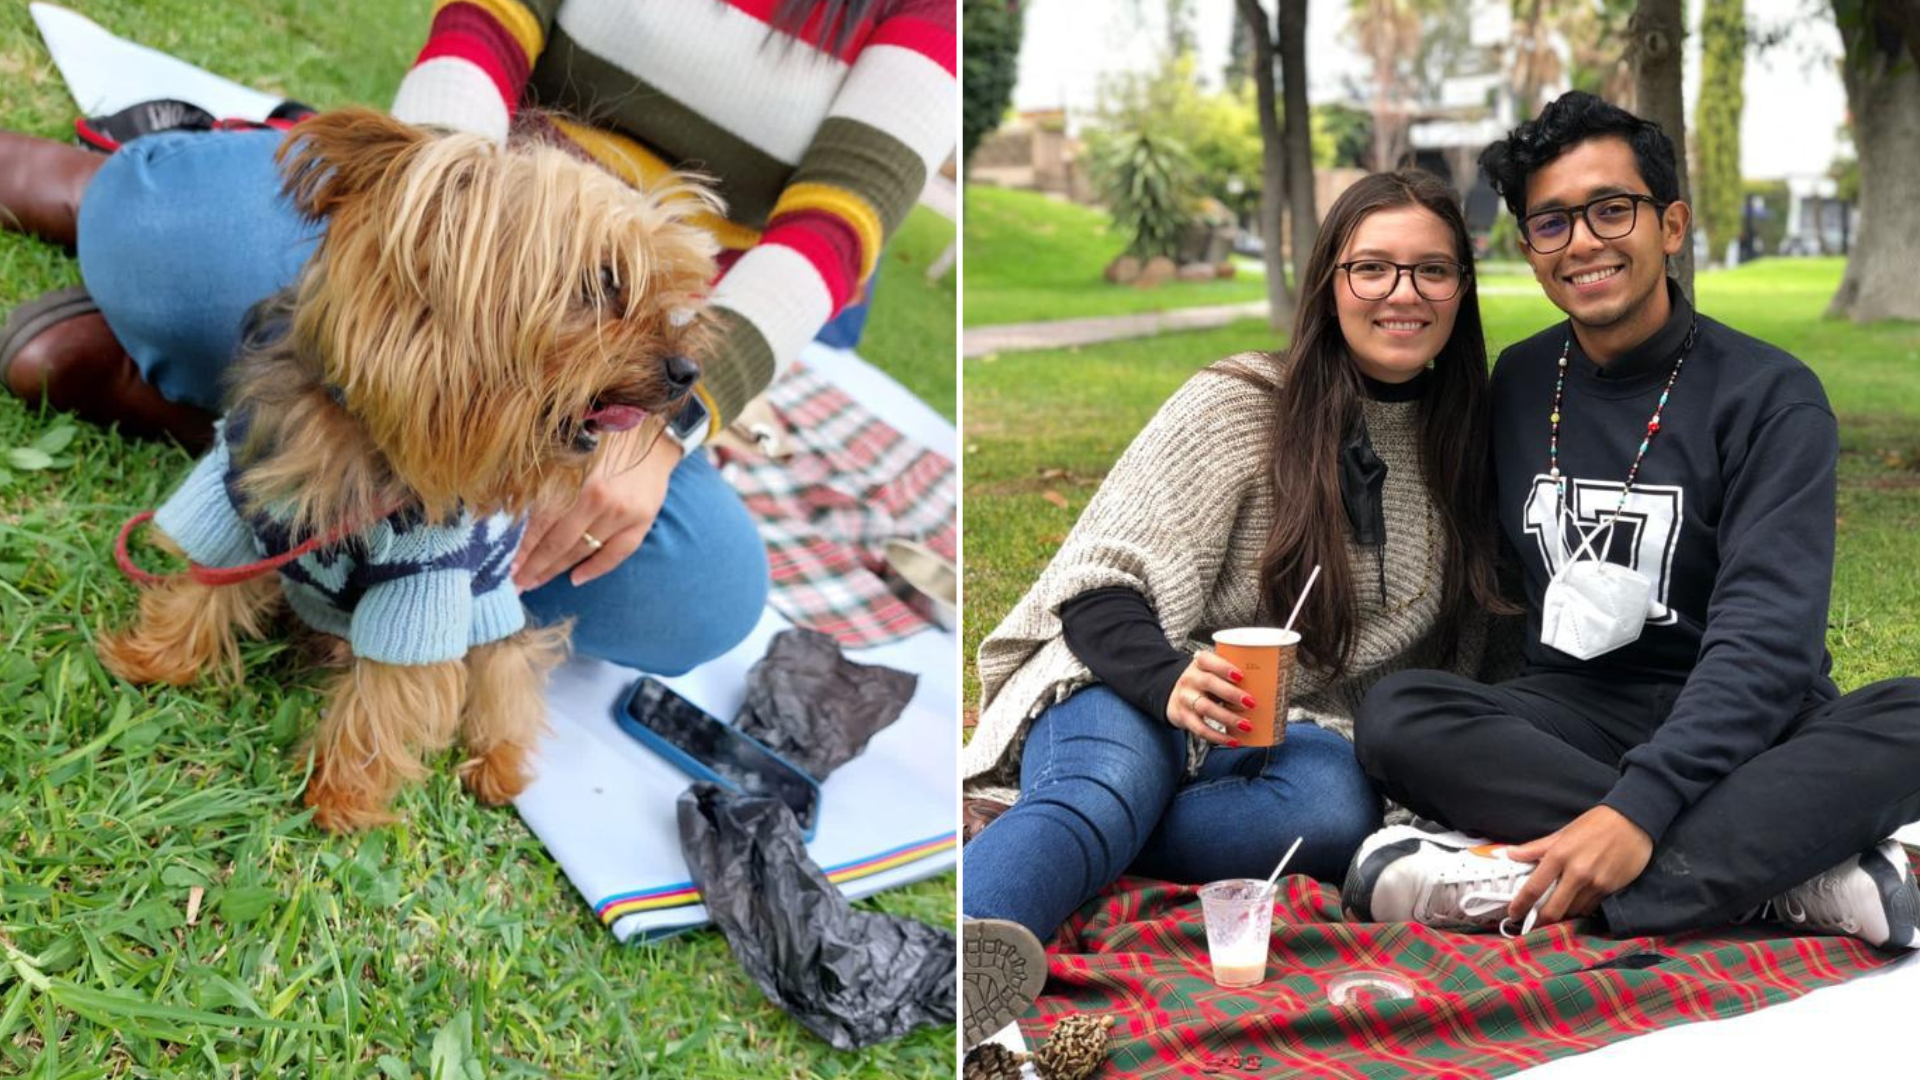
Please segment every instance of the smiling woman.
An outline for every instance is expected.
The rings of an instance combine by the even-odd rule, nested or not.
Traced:
[[[1452,333],[1460,307],[1461,284],[1466,274],[1457,242],[1444,221],[1423,206],[1379,210],[1362,221],[1348,240],[1337,268],[1344,272],[1344,289],[1335,288],[1341,331],[1353,361],[1366,376],[1385,383],[1402,383],[1425,371]]]

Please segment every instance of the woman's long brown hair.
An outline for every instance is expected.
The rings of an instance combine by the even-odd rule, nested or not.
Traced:
[[[1381,210],[1418,206],[1433,212],[1450,230],[1459,261],[1467,268],[1453,331],[1434,361],[1419,408],[1421,454],[1444,548],[1441,626],[1457,627],[1474,604],[1503,613],[1514,609],[1499,596],[1495,569],[1497,549],[1488,443],[1488,372],[1469,237],[1455,194],[1438,179],[1417,169],[1368,175],[1341,194],[1327,214],[1310,257],[1290,342],[1273,395],[1275,418],[1271,464],[1276,519],[1261,558],[1260,575],[1268,612],[1289,612],[1316,564],[1323,571],[1296,624],[1303,634],[1301,650],[1304,662],[1340,675],[1351,658],[1357,617],[1357,585],[1346,554],[1350,527],[1341,496],[1338,460],[1342,444],[1361,422],[1366,391],[1359,368],[1349,355],[1339,322],[1334,289],[1345,287],[1334,264],[1362,219]]]

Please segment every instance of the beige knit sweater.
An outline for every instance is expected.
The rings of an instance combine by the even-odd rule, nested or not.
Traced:
[[[1030,721],[1095,679],[1064,643],[1059,607],[1090,589],[1120,585],[1138,590],[1153,606],[1170,642],[1190,652],[1209,647],[1213,630],[1246,625],[1277,625],[1287,614],[1266,611],[1259,584],[1258,561],[1276,514],[1266,465],[1273,437],[1271,392],[1211,369],[1194,375],[1158,412],[1111,470],[1047,569],[978,650],[982,703],[975,735],[961,754],[970,794],[1011,802],[1017,787],[1020,751]],[[1386,603],[1381,603],[1377,549],[1348,543],[1359,615],[1348,672],[1337,682],[1304,664],[1296,673],[1289,720],[1309,719],[1350,739],[1359,700],[1378,679],[1398,669],[1440,666],[1445,643],[1436,628],[1444,560],[1438,517],[1427,495],[1418,438],[1418,402],[1368,401],[1363,406],[1373,448],[1389,469],[1384,488]],[[1452,668],[1472,674],[1485,644],[1484,622],[1462,627]],[[1268,354],[1248,353],[1224,362],[1271,380],[1279,376],[1278,362]],[[1189,768],[1196,770],[1208,744],[1192,738]]]

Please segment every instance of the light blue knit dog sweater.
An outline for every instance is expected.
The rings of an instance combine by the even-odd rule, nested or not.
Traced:
[[[279,568],[283,591],[292,609],[314,629],[347,638],[356,657],[397,665],[419,665],[457,659],[473,648],[508,636],[525,626],[525,613],[509,573],[524,524],[501,513],[480,520],[464,510],[455,522],[426,524],[415,511],[402,511],[372,524],[351,537],[309,553]],[[233,567],[276,556],[298,546],[282,520],[271,514],[243,516],[230,448],[243,434],[230,419],[218,425],[214,448],[201,458],[183,485],[159,508],[153,521],[197,563],[210,567]]]

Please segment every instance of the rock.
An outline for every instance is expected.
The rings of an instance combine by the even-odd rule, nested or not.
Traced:
[[[1108,264],[1104,272],[1105,279],[1111,283],[1124,285],[1131,284],[1139,277],[1142,267],[1141,261],[1135,256],[1123,254]]]
[[[1174,278],[1177,272],[1176,264],[1167,256],[1156,256],[1146,262],[1138,277],[1133,283],[1136,288],[1152,288]]]
[[[1216,277],[1221,280],[1226,280],[1233,279],[1237,272],[1235,264],[1230,261],[1221,261],[1215,269]]]
[[[1214,266],[1204,262],[1195,262],[1180,266],[1177,272],[1178,279],[1182,281],[1199,282],[1208,282],[1216,279],[1216,270]]]

